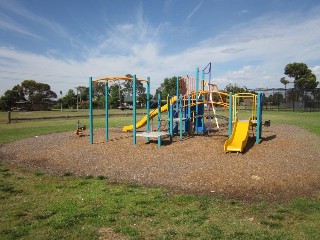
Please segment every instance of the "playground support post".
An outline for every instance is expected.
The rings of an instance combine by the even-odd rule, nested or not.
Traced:
[[[133,80],[132,78],[133,82],[133,144],[136,145],[136,117],[136,75],[133,75]]]
[[[187,121],[188,125],[188,130],[190,134],[191,132],[191,125],[193,122],[191,118],[191,97],[189,93],[188,96],[188,114],[187,119],[188,117],[188,123]]]
[[[162,94],[158,93],[158,103],[157,101],[158,105],[158,127],[157,131],[160,132],[161,130],[161,95]],[[158,146],[160,149],[161,145],[161,136],[158,136]]]
[[[195,126],[196,130],[196,134],[198,134],[198,116],[197,116],[199,111],[197,110],[199,110],[198,101],[199,84],[199,66],[196,70],[196,122]]]
[[[107,142],[109,139],[109,112],[108,99],[109,91],[108,86],[108,82],[106,82],[105,85],[105,127],[106,129],[105,136]]]
[[[169,125],[170,141],[171,143],[173,140],[173,104],[170,104],[169,111],[169,120],[170,124]]]
[[[204,91],[204,87],[205,73],[203,68],[202,73],[202,89],[200,90]],[[210,91],[210,90],[209,89],[209,91]]]
[[[149,132],[150,132],[150,113],[149,115],[150,111],[150,77],[147,77],[147,105],[146,103],[147,107],[146,105],[147,110],[146,108],[147,116],[147,126],[146,131]],[[149,142],[149,138],[147,138],[146,141]]]
[[[161,95],[162,94],[158,93],[158,132],[162,131],[161,130]]]
[[[179,97],[179,79],[180,78],[176,77],[176,98],[178,101]],[[177,100],[176,107],[176,112],[180,111],[179,110],[179,107],[178,102]]]
[[[183,109],[182,98],[182,94],[180,94],[179,101],[179,121],[180,127],[179,125],[180,131],[180,140],[183,140],[182,136],[183,126],[182,117],[183,119]]]
[[[262,99],[263,101],[262,96],[260,92],[258,93],[257,106],[257,114],[256,137],[256,144],[259,144],[261,139],[262,122]]]
[[[228,128],[228,137],[230,138],[232,134],[233,120],[233,116],[232,118],[233,112],[233,108],[232,110],[233,103],[233,99],[232,92],[230,92],[229,95],[229,113]]]
[[[93,144],[93,114],[92,97],[92,77],[89,77],[89,120],[90,136],[90,144]]]

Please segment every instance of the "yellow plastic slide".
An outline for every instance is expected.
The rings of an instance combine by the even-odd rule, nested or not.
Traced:
[[[227,140],[225,142],[224,146],[224,150],[225,152],[229,151],[242,152],[247,142],[250,128],[250,125],[251,119],[247,120],[240,120],[236,119],[233,129],[231,137]]]
[[[136,123],[136,128],[140,128],[146,125],[147,121],[147,115],[145,115],[140,121]],[[154,109],[149,112],[150,119],[151,119],[158,115],[158,109]],[[133,125],[127,125],[129,126],[124,126],[122,130],[123,132],[127,132],[133,130]],[[160,110],[162,112],[160,113],[168,111],[168,104],[163,105]],[[175,96],[170,99],[170,104],[174,104],[178,98]]]

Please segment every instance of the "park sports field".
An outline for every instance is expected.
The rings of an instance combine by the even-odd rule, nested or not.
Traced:
[[[262,149],[267,144],[272,147],[268,152],[280,149],[280,155],[289,156],[284,172],[279,164],[277,169],[270,169],[283,178],[298,183],[295,178],[302,181],[297,188],[297,195],[290,196],[283,193],[283,197],[270,194],[272,203],[268,203],[260,196],[253,201],[242,194],[238,195],[239,201],[231,195],[224,197],[227,193],[218,194],[211,189],[208,195],[196,195],[155,188],[148,188],[135,184],[119,185],[114,183],[111,176],[99,175],[95,177],[91,174],[70,169],[55,169],[60,178],[43,172],[54,172],[50,165],[38,165],[31,160],[29,165],[19,164],[12,165],[2,160],[1,171],[1,200],[3,212],[0,223],[0,238],[15,239],[19,237],[40,239],[53,238],[112,239],[227,239],[314,239],[319,235],[320,209],[319,195],[312,197],[294,197],[315,194],[319,189],[315,184],[305,192],[306,181],[298,177],[317,170],[317,155],[310,157],[307,151],[311,151],[318,154],[319,137],[301,128],[287,125],[273,125],[265,130],[265,141],[246,150],[246,154],[221,154],[222,160],[226,163],[231,160],[235,169],[245,162],[243,169],[252,170],[253,162],[248,158],[255,150]],[[120,137],[118,131],[116,136],[112,135],[113,141],[109,142],[113,146],[122,141],[128,141],[128,149],[133,149],[138,152],[145,147],[151,149],[156,156],[165,157],[160,151],[171,152],[173,147],[180,149],[186,144],[197,142],[203,138],[206,144],[210,139],[225,138],[224,132],[213,132],[209,138],[195,137],[182,142],[176,142],[158,149],[155,142],[145,146],[144,139],[139,139],[137,148],[132,147],[131,135]],[[68,132],[29,138],[1,146],[2,150],[17,143],[21,145],[41,139],[41,143],[35,148],[28,150],[30,152],[35,149],[34,157],[46,146],[45,139],[55,138],[54,144],[63,145],[60,140],[67,139],[68,144],[76,144],[79,149],[88,145],[87,137],[81,138],[74,136],[73,132]],[[318,129],[317,124],[318,115],[306,113],[277,113],[269,117],[272,121],[302,124],[309,123],[305,128]],[[103,143],[103,131],[97,130],[93,149],[99,151],[106,150],[109,143]],[[247,171],[246,175],[257,185],[263,183],[264,171],[260,174]],[[281,150],[278,145],[286,141],[287,136],[292,137],[291,142],[303,145],[290,151],[297,146],[288,144]],[[222,145],[210,145],[214,156],[222,151]],[[91,165],[96,161],[94,156],[84,164],[85,169],[93,169]],[[76,149],[72,152],[76,155],[74,162],[84,158]],[[8,128],[17,128],[16,132],[21,131],[15,126],[2,125],[2,132],[6,132]],[[286,171],[305,174],[289,176],[283,175]],[[290,163],[297,152],[302,160],[297,164],[298,158]],[[54,151],[43,157],[61,154],[53,147]],[[164,161],[172,166],[179,160]],[[194,162],[203,160],[194,156],[190,158]],[[38,121],[36,126],[43,127],[46,123]],[[305,165],[309,157],[313,166]],[[73,172],[84,177],[73,177]],[[130,150],[124,154],[130,159]],[[62,166],[65,159],[61,158],[60,162]],[[64,124],[59,122],[59,128]],[[29,166],[25,171],[23,166]],[[244,182],[239,176],[240,183]],[[84,145],[78,144],[84,141]],[[121,170],[118,174],[121,178]],[[173,175],[174,171],[168,171]]]

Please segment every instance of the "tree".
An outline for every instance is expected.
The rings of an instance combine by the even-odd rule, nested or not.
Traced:
[[[93,82],[92,88],[93,96],[94,99],[101,99],[99,98],[104,97],[105,93],[105,84],[102,82]]]
[[[52,91],[50,86],[48,84],[40,83],[35,82],[37,81],[31,80],[24,80],[21,84],[22,90],[25,97],[28,100],[32,103],[43,103],[53,98],[57,98],[57,94],[53,91]]]
[[[89,96],[89,87],[82,86],[78,86],[77,89],[78,94],[78,98],[79,102],[86,101],[88,100]]]
[[[161,93],[162,98],[166,99],[165,98],[169,95],[169,96],[173,96],[176,95],[176,81],[177,77],[175,76],[170,78],[165,78],[163,83],[161,83],[160,87],[156,89],[155,97],[157,97],[158,93]]]
[[[136,81],[136,89],[137,101],[143,104],[146,102],[146,96],[145,91],[146,93],[146,89],[143,85],[143,82],[139,81]],[[132,95],[133,89],[133,81],[124,81],[122,84],[121,93],[122,91],[123,96],[134,96]],[[132,76],[131,74],[127,74],[126,77],[132,78]]]
[[[280,80],[281,83],[285,85],[285,100],[287,103],[287,94],[286,85],[291,82],[284,77],[283,76]]]
[[[7,90],[4,94],[0,99],[0,109],[3,110],[9,110],[13,108],[16,102],[20,101],[24,101],[26,100],[25,95],[23,89],[23,87],[19,85],[15,85],[12,89],[13,90]]]
[[[120,97],[123,98],[122,94],[120,92],[120,96],[119,98],[119,93],[120,85],[118,84],[114,84],[109,87],[109,103],[111,108],[118,108],[120,105]]]
[[[279,106],[280,104],[283,100],[283,95],[280,93],[274,93],[274,94],[269,96],[267,99],[268,102],[273,106]]]
[[[312,90],[312,89],[316,88],[319,82],[316,81],[316,77],[308,67],[305,63],[301,63],[293,62],[295,63],[290,63],[286,65],[284,74],[294,79],[294,82],[295,88],[300,89]]]
[[[308,73],[308,74],[296,80],[296,84],[297,88],[302,89],[308,90],[312,90],[316,88],[319,82],[316,81],[316,77],[315,74],[311,73]]]
[[[75,108],[76,102],[76,98],[77,98],[73,90],[71,89],[69,89],[67,93],[62,99],[62,103],[64,108]]]
[[[280,80],[281,83],[285,85],[285,89],[286,89],[286,85],[291,82],[284,77],[283,76]]]
[[[0,99],[0,109],[6,111],[11,110],[15,103],[16,102],[20,100],[22,100],[20,95],[18,91],[16,90],[7,90],[4,94]]]
[[[240,87],[236,85],[238,84],[232,85],[233,84],[229,84],[225,87],[224,91],[228,93],[231,92],[234,94],[246,92],[248,92],[248,89],[244,86],[245,87]]]

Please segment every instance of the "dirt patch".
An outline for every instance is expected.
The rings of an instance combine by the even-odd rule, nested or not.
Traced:
[[[210,195],[221,195],[242,200],[256,201],[285,200],[297,196],[310,196],[318,193],[320,189],[320,138],[299,127],[284,125],[274,125],[269,128],[263,128],[263,141],[258,145],[254,144],[256,138],[250,137],[244,154],[230,153],[223,153],[223,145],[227,137],[227,130],[225,125],[206,136],[201,135],[188,137],[181,142],[177,136],[171,145],[168,140],[163,140],[164,146],[158,148],[155,140],[146,145],[144,138],[137,138],[137,145],[133,146],[132,133],[122,133],[120,129],[110,129],[110,139],[107,143],[104,139],[105,131],[100,129],[94,131],[94,145],[89,145],[89,136],[78,137],[72,132],[59,133],[28,138],[0,146],[0,158],[7,163],[16,166],[22,166],[54,174],[62,174],[69,172],[79,175],[107,176],[110,180],[124,182],[141,184],[147,186],[158,186],[189,193],[196,193]]]

